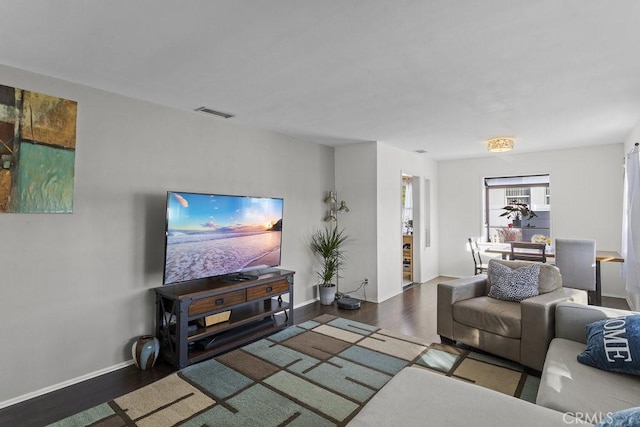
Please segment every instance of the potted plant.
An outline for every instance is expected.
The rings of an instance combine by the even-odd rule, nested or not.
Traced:
[[[528,204],[519,202],[512,200],[509,205],[503,207],[502,209],[506,211],[499,216],[502,217],[506,217],[512,219],[513,226],[520,227],[522,219],[531,219],[538,216],[531,209],[530,211]]]
[[[321,258],[321,269],[316,272],[319,280],[318,284],[321,304],[326,305],[331,305],[335,299],[337,285],[332,281],[338,277],[339,271],[343,266],[343,262],[345,258],[344,251],[340,250],[348,238],[343,230],[339,231],[337,227],[328,227],[314,233],[311,240],[311,248],[313,253]]]

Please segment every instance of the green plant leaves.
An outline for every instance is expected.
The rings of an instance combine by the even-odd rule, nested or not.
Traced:
[[[344,251],[340,251],[342,247],[349,238],[346,234],[344,230],[338,230],[337,227],[329,227],[317,231],[312,235],[311,242],[311,248],[314,254],[318,256],[322,259],[322,266],[321,270],[316,272],[321,283],[319,284],[330,284],[339,271],[343,266],[343,262],[345,258]]]

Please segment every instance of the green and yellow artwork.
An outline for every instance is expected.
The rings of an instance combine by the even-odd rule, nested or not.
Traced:
[[[22,89],[0,85],[0,212],[9,213],[73,213],[76,131],[77,102]]]

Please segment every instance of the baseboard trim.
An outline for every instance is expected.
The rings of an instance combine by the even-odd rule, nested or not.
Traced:
[[[93,378],[121,369],[134,364],[133,358],[130,360],[93,372],[56,384],[4,401],[0,402],[0,410],[8,407],[46,394],[55,391],[62,389],[69,386],[74,385]],[[300,303],[294,305],[294,309],[318,301],[318,299],[314,299]]]
[[[134,364],[133,358],[119,364],[86,374],[82,376],[75,378],[32,392],[1,402],[0,403],[0,409],[2,409],[46,394],[69,386],[74,385],[93,378],[121,369]],[[313,303],[320,299],[316,298],[303,302],[294,305],[294,309]]]
[[[298,309],[299,308],[316,302],[319,301],[319,298],[313,298],[313,299],[302,302],[294,305],[294,309]]]
[[[0,409],[2,409],[46,394],[55,391],[62,389],[69,386],[74,385],[93,378],[121,369],[134,364],[133,358],[130,360],[96,371],[56,384],[4,401],[0,403]]]

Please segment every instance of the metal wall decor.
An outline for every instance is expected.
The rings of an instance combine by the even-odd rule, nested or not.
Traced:
[[[73,213],[77,102],[22,89],[0,85],[0,213]]]

